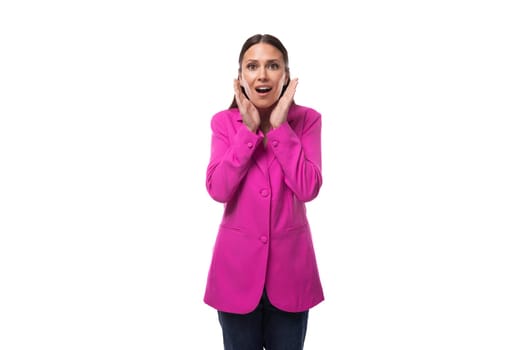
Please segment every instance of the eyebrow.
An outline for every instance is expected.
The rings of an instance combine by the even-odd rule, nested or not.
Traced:
[[[270,59],[265,62],[267,63],[280,63],[280,59]],[[247,59],[246,63],[259,62],[259,60],[255,59]]]

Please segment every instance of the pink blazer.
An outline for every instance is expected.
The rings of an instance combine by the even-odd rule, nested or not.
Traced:
[[[313,109],[293,104],[290,108],[287,122],[267,133],[267,146],[263,145],[263,133],[254,134],[245,127],[238,109],[225,110],[214,115],[211,122],[212,136],[211,155],[206,178],[207,191],[213,199],[224,204],[224,213],[218,231],[213,251],[204,298],[205,303],[221,311],[243,314],[251,312],[256,308],[265,287],[270,302],[279,309],[291,312],[305,311],[324,300],[305,204],[317,196],[322,185],[321,164],[321,115]]]

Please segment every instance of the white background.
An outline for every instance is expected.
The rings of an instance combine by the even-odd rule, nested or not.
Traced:
[[[2,1],[0,13],[0,349],[98,349],[222,349],[222,339],[215,311],[202,302],[208,265],[222,207],[207,195],[204,184],[210,141],[210,116],[230,104],[239,51],[244,40],[257,32],[277,35],[289,50],[292,76],[300,77],[295,102],[318,109],[323,115],[323,187],[320,196],[308,206],[326,300],[311,311],[305,349],[425,349],[525,349],[525,167],[524,114],[525,80],[525,14],[516,1],[303,1],[291,4],[280,1],[103,1]]]

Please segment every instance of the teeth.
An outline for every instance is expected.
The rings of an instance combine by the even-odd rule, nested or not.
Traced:
[[[271,90],[271,88],[269,87],[262,87],[255,89],[260,92],[267,92]]]

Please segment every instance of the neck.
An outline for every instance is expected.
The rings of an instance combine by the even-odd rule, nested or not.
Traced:
[[[257,108],[261,121],[269,121],[270,117],[271,114],[276,105],[276,104],[273,105],[267,108]]]

